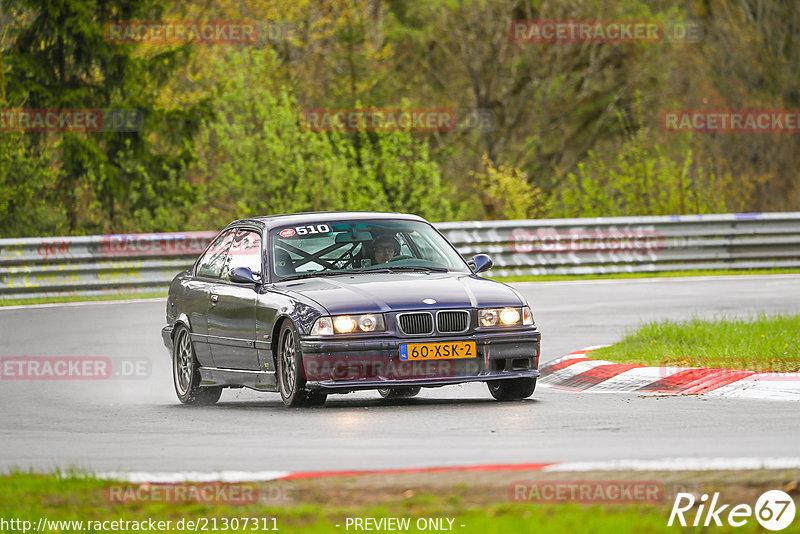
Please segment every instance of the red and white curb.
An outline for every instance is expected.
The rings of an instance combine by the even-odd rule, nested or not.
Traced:
[[[664,367],[648,367],[639,365],[623,364],[589,358],[589,354],[598,347],[591,347],[563,356],[540,367],[541,376],[538,383],[543,386],[565,390],[596,393],[609,392],[620,392],[663,395],[706,395],[718,397],[800,401],[800,373],[760,373],[752,371],[708,368]]]
[[[519,472],[530,471],[553,472],[632,471],[707,471],[717,470],[736,471],[769,469],[773,470],[800,469],[800,458],[780,457],[746,457],[718,458],[699,457],[693,458],[631,459],[573,462],[510,464],[498,464],[369,470],[325,471],[257,471],[177,472],[106,472],[93,475],[100,479],[142,483],[223,482],[230,483],[305,480],[338,477],[456,472],[485,472],[494,471]]]

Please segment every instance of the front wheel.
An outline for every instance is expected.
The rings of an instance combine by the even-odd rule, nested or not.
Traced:
[[[299,346],[297,334],[292,324],[287,322],[282,327],[279,339],[277,365],[279,390],[284,404],[288,407],[315,406],[323,406],[326,400],[327,394],[314,391],[305,390],[305,378],[302,367],[302,356]]]
[[[222,387],[200,387],[201,378],[198,364],[194,352],[189,329],[181,325],[176,327],[173,350],[173,377],[176,394],[182,403],[190,405],[212,405],[218,401],[222,391]]]
[[[490,392],[495,399],[499,401],[518,401],[530,397],[534,392],[537,380],[536,378],[518,378],[514,379],[509,379],[492,381],[487,383]]]

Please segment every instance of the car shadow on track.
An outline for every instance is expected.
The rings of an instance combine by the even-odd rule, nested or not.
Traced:
[[[304,411],[315,412],[323,410],[364,409],[374,409],[379,410],[397,408],[450,408],[460,406],[501,408],[506,407],[533,406],[540,403],[540,400],[533,398],[512,402],[498,402],[492,399],[474,398],[419,398],[387,400],[358,398],[349,399],[343,398],[335,399],[329,399],[323,407],[293,408],[288,410],[280,400],[223,400],[213,406],[204,407],[205,410],[230,410],[241,411],[271,409]],[[193,407],[176,404],[170,406],[180,409],[198,409]]]

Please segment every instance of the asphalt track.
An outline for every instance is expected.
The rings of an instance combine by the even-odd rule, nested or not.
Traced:
[[[398,405],[386,405],[372,392],[330,397],[324,409],[284,409],[277,394],[261,394],[246,390],[227,390],[216,407],[194,408],[180,405],[173,392],[169,360],[158,333],[164,321],[163,300],[0,309],[0,356],[102,356],[118,361],[149,359],[147,378],[88,381],[0,381],[0,473],[16,468],[43,470],[78,468],[100,471],[334,470],[400,468],[479,464],[673,458],[800,457],[800,413],[797,403],[696,397],[648,397],[631,394],[580,394],[539,387],[531,400],[507,405],[493,401],[483,383],[426,390],[419,397]],[[775,275],[515,284],[528,297],[543,335],[543,362],[584,347],[615,342],[626,329],[652,319],[800,311],[800,275]]]

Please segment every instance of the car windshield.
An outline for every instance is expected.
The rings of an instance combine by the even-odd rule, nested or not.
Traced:
[[[279,279],[354,273],[406,271],[450,271],[470,273],[467,264],[454,248],[430,225],[421,221],[398,220],[365,220],[345,221],[310,222],[304,224],[279,227],[272,230],[270,255],[273,274]]]

